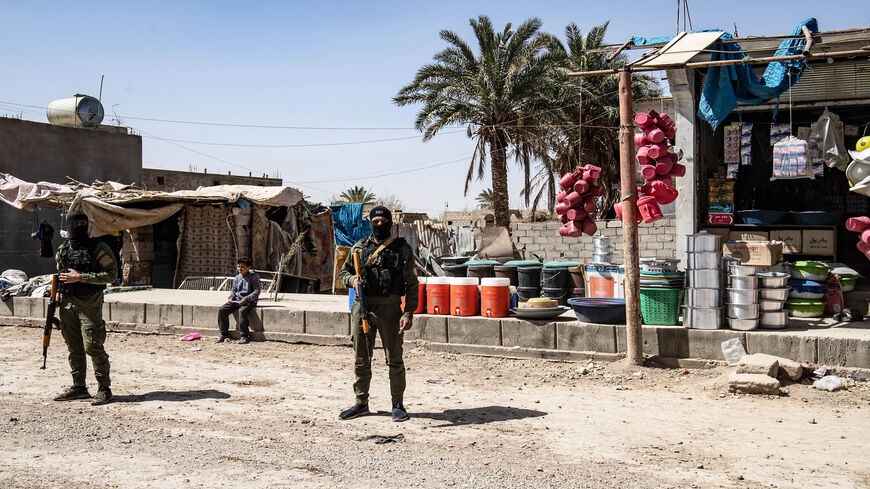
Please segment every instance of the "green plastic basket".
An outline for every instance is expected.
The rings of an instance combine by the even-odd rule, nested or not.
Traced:
[[[640,298],[641,312],[644,324],[651,325],[676,325],[678,321],[680,301],[681,289],[677,288],[670,289],[662,288],[640,288]]]

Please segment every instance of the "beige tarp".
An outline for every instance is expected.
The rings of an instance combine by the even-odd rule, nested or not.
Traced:
[[[88,216],[90,224],[90,235],[99,236],[106,234],[111,234],[121,230],[138,228],[161,222],[179,211],[183,204],[175,203],[152,209],[146,209],[126,208],[104,202],[94,197],[84,197],[76,207],[83,211]]]

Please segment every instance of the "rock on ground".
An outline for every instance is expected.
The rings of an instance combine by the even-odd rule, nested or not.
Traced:
[[[779,358],[772,355],[761,353],[754,353],[756,354],[744,355],[740,360],[737,367],[736,373],[741,374],[760,374],[776,378],[779,366]]]
[[[728,375],[729,388],[732,392],[756,394],[779,394],[780,382],[771,376],[761,374],[740,373],[734,372]]]

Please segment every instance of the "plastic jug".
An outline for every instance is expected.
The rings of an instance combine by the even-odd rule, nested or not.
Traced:
[[[650,223],[663,218],[663,216],[658,203],[655,197],[647,196],[638,199],[637,203],[640,214],[642,216],[645,223]]]
[[[454,316],[474,316],[478,315],[479,300],[478,295],[478,289],[479,279],[476,277],[454,277],[450,279],[450,313]]]
[[[426,285],[426,310],[428,314],[445,315],[450,315],[450,277],[428,277]]]

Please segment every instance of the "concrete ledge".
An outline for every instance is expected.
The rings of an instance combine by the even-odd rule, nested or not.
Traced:
[[[305,311],[290,311],[285,309],[265,307],[260,309],[262,316],[262,321],[264,333],[280,332],[284,333],[301,334],[305,333]]]
[[[550,350],[528,348],[475,345],[459,344],[431,343],[420,340],[419,345],[429,350],[453,353],[521,359],[533,358],[568,361],[602,361],[609,362],[622,359],[625,355],[594,352],[585,352]]]
[[[660,346],[668,341],[677,341],[676,335],[668,331],[668,329],[685,329],[679,326],[642,326],[642,350],[644,354],[653,356],[660,355],[663,348]],[[627,327],[624,325],[616,325],[616,346],[618,354],[627,352]],[[679,351],[672,344],[669,349],[673,351]],[[669,350],[666,344],[664,349]]]
[[[13,302],[12,307],[16,317],[44,318],[45,314],[45,298],[40,298],[20,297],[16,296],[10,300]]]
[[[556,322],[556,349],[561,350],[612,353],[617,353],[616,340],[616,325],[611,325],[583,323],[578,321],[570,322]]]
[[[864,340],[845,338],[818,338],[818,363],[825,365],[838,365],[861,368],[870,368],[870,341]]]
[[[746,345],[746,332],[727,330],[706,330],[688,329],[688,347],[688,351],[685,357],[725,360],[724,354],[721,349],[721,343],[732,338],[738,338],[743,345]]]
[[[14,305],[14,300],[15,299],[11,298],[5,301],[0,301],[0,316],[6,317],[11,316],[15,316]]]
[[[104,319],[118,322],[133,323],[147,323],[147,317],[145,304],[139,303],[126,303],[117,302],[113,303],[104,303],[110,308],[110,317],[106,318],[104,315]]]
[[[786,331],[753,331],[747,333],[745,347],[748,354],[764,353],[793,360],[802,363],[818,363],[818,350],[817,338],[797,335]]]
[[[501,318],[502,346],[507,347],[511,347],[532,348],[554,350],[556,349],[556,323],[552,321],[530,321],[513,318]]]
[[[405,333],[405,340],[415,340],[417,339],[439,343],[448,343],[447,316],[439,315],[416,315],[414,318],[414,323],[411,329]]]
[[[145,304],[145,323],[150,324],[161,324],[184,325],[183,306],[171,304]]]
[[[477,317],[456,317],[450,316],[447,320],[447,325],[448,337],[450,344],[456,343],[460,344],[493,346],[497,346],[501,345],[501,333],[500,320]]]
[[[309,334],[329,336],[350,336],[350,312],[306,311],[305,311],[304,319],[305,321],[304,331]]]

